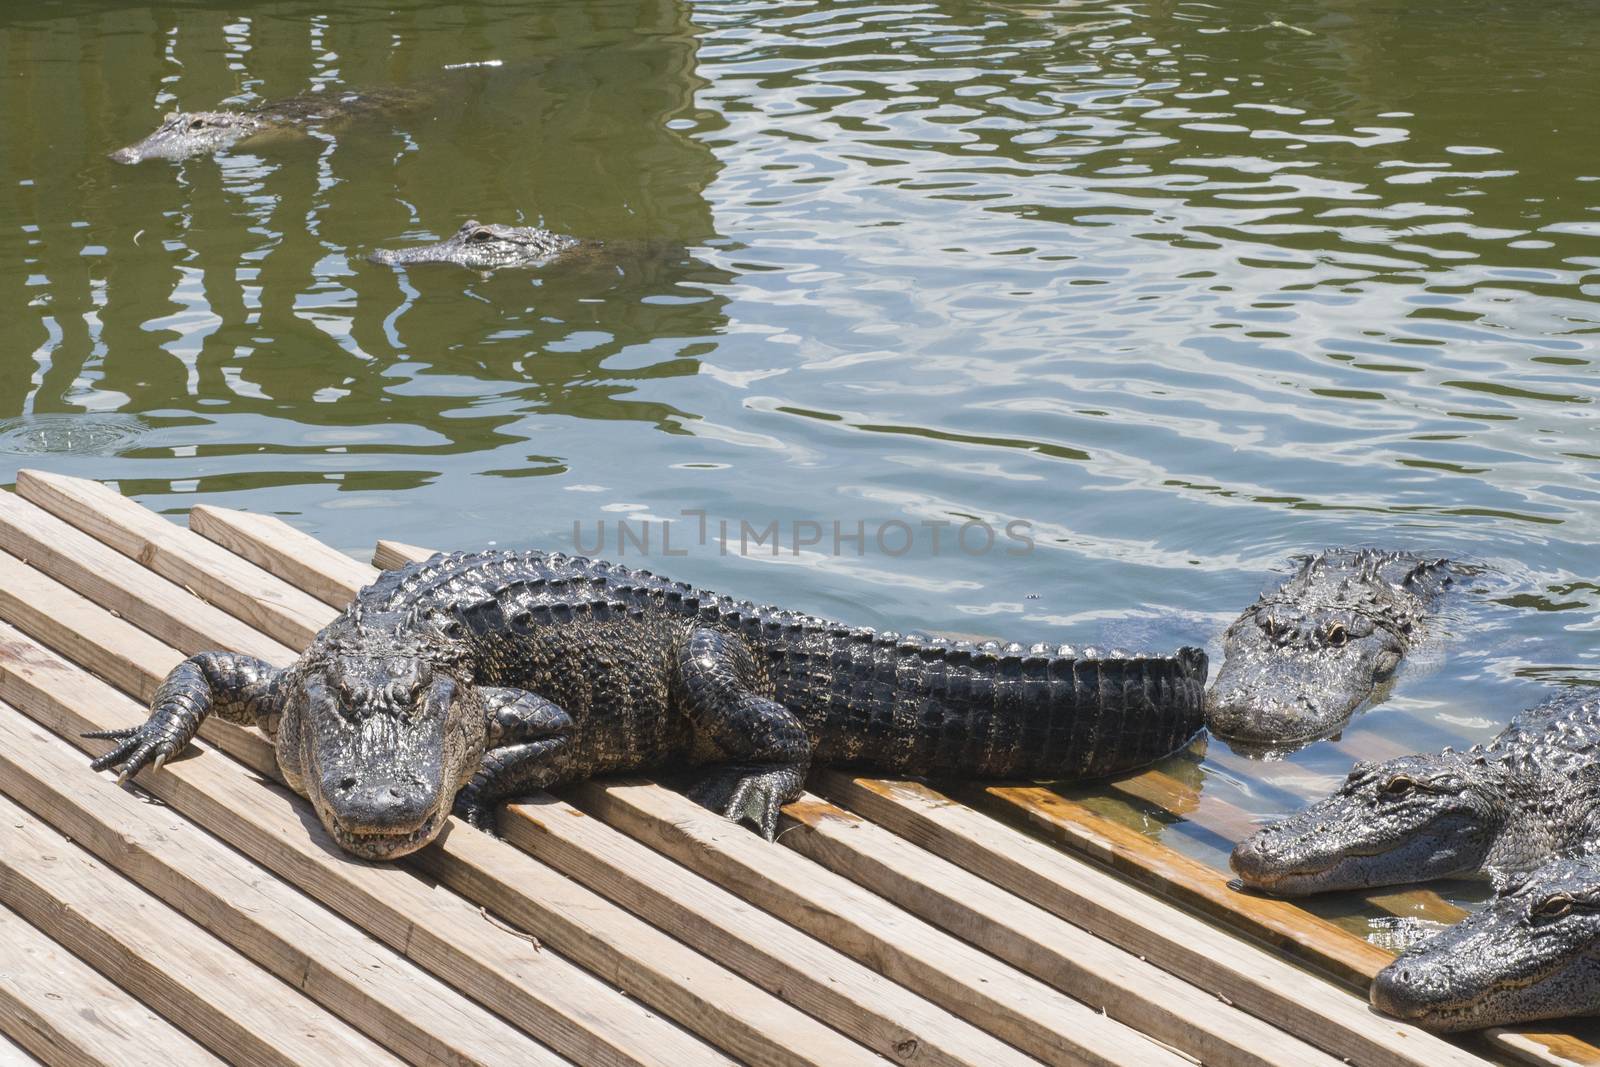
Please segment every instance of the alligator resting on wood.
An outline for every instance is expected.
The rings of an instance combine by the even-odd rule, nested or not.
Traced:
[[[117,743],[92,765],[118,768],[124,781],[145,766],[158,767],[184,747],[208,713],[259,728],[274,739],[279,766],[290,786],[310,799],[331,836],[351,853],[376,860],[402,855],[429,843],[452,809],[479,827],[492,827],[495,800],[598,774],[649,768],[702,767],[694,799],[733,819],[750,819],[770,840],[781,805],[799,794],[809,762],[864,765],[899,774],[1044,778],[1093,778],[1145,765],[1182,747],[1202,726],[1206,656],[1190,647],[1170,656],[1076,653],[1071,648],[967,643],[850,628],[807,615],[741,602],[628,568],[561,554],[486,552],[438,556],[379,577],[284,670],[233,652],[202,652],[176,667],[157,691],[147,723],[102,735]]]
[[[1600,843],[1600,793],[1588,771],[1600,756],[1600,692],[1570,690],[1524,712],[1487,745],[1357,764],[1338,791],[1303,811],[1264,828],[1236,847],[1229,861],[1246,885],[1284,896],[1391,885],[1428,879],[1486,874],[1499,883],[1514,874],[1527,871],[1567,848]]]
[[[581,242],[574,238],[533,227],[510,226],[469,220],[453,235],[437,243],[400,250],[376,250],[369,257],[371,262],[388,265],[403,265],[427,263],[449,263],[484,271],[505,267],[529,267],[542,265],[557,257],[583,247],[598,247],[594,242]]]
[[[345,90],[306,93],[241,109],[168,113],[159,126],[144,138],[109,154],[111,161],[130,165],[149,159],[181,160],[196,155],[218,153],[246,140],[276,134],[297,135],[313,127],[329,123],[402,113],[421,107],[432,98],[421,90],[385,88],[358,92]]]
[[[1330,549],[1303,560],[1297,572],[1276,588],[1265,593],[1230,626],[1223,636],[1224,659],[1208,698],[1207,721],[1212,733],[1247,746],[1283,747],[1304,743],[1339,731],[1356,708],[1392,676],[1421,633],[1422,625],[1453,578],[1449,561],[1368,549]]]
[[[1520,880],[1509,884],[1483,909],[1405,952],[1376,976],[1370,992],[1371,1003],[1380,1011],[1437,1031],[1455,1031],[1514,1024],[1565,1016],[1600,1014],[1600,857],[1583,852],[1556,857]],[[1591,783],[1591,795],[1600,791]]]

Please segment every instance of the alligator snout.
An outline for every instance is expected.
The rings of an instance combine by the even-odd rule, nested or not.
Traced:
[[[438,792],[418,781],[363,782],[352,776],[344,776],[324,786],[324,794],[338,823],[348,832],[363,834],[408,834],[424,826],[433,815],[438,805]]]
[[[135,164],[141,161],[142,157],[130,146],[108,153],[108,160],[121,164]]]

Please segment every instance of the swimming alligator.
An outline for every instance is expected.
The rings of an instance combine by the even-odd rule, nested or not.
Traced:
[[[1339,731],[1357,707],[1388,681],[1421,634],[1423,623],[1453,580],[1451,562],[1400,552],[1340,548],[1304,558],[1297,572],[1244,611],[1222,636],[1224,659],[1207,700],[1207,723],[1213,733],[1246,746],[1292,747]]]
[[[1486,875],[1498,883],[1576,845],[1600,841],[1600,824],[1589,824],[1600,798],[1586,770],[1600,761],[1600,694],[1589,688],[1562,693],[1520,714],[1493,741],[1466,750],[1402,756],[1382,763],[1358,762],[1338,791],[1301,812],[1264,828],[1235,848],[1229,862],[1246,885],[1284,896],[1392,885],[1435,878]]]
[[[1191,647],[1168,656],[1080,653],[1067,646],[977,644],[848,627],[804,614],[739,602],[641,571],[562,554],[491,552],[443,555],[380,576],[284,670],[234,652],[201,652],[174,668],[157,691],[144,725],[95,735],[116,742],[92,766],[118,769],[123,781],[178,754],[208,713],[259,728],[273,739],[283,778],[310,801],[337,844],[366,859],[389,859],[420,848],[437,835],[451,809],[481,828],[491,828],[497,799],[599,774],[650,768],[701,768],[693,798],[774,838],[780,805],[798,795],[809,762],[863,765],[901,774],[1043,779],[1099,777],[1150,763],[1182,747],[1202,727],[1206,655]]]
[[[316,126],[375,116],[391,115],[416,110],[433,98],[419,90],[392,87],[360,91],[343,90],[306,93],[241,109],[168,113],[159,126],[144,138],[109,154],[109,160],[129,165],[149,159],[181,160],[193,156],[221,152],[246,140],[281,134],[299,135]]]
[[[529,267],[542,265],[585,244],[594,244],[534,227],[520,227],[469,220],[453,235],[436,243],[399,250],[376,250],[369,255],[370,262],[389,265],[404,265],[426,263],[450,263],[483,271],[506,267]]]
[[[1370,991],[1371,1004],[1380,1011],[1437,1031],[1457,1031],[1567,1016],[1600,1014],[1600,857],[1583,852],[1556,857],[1505,888],[1486,907],[1446,930],[1410,948],[1376,976]],[[1590,796],[1600,796],[1600,788],[1590,788]]]

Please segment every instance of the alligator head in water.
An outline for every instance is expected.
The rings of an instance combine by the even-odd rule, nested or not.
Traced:
[[[1493,899],[1485,908],[1404,953],[1376,976],[1369,996],[1374,1007],[1385,1013],[1436,1031],[1458,1031],[1559,1017],[1600,1013],[1600,857],[1570,856],[1554,859]]]
[[[311,800],[321,822],[342,849],[367,859],[384,860],[408,853],[430,842],[446,824],[458,791],[479,767],[486,740],[484,703],[478,688],[432,662],[429,649],[394,648],[392,654],[374,655],[356,643],[333,638],[298,661],[280,691],[285,695],[277,745],[280,765],[291,786]]]
[[[218,111],[168,113],[159,127],[145,138],[109,154],[111,161],[126,164],[133,164],[149,159],[179,160],[197,155],[218,152],[275,124],[274,119],[263,114],[224,110]]]
[[[576,239],[533,227],[509,226],[470,220],[450,237],[437,243],[401,250],[376,250],[368,258],[375,263],[393,265],[428,263],[450,263],[484,271],[505,267],[538,266],[580,243]]]
[[[1224,659],[1207,700],[1207,723],[1217,735],[1249,745],[1288,746],[1325,736],[1340,729],[1354,710],[1393,674],[1414,642],[1422,622],[1451,578],[1447,561],[1373,550],[1331,549],[1303,561],[1297,573],[1245,611],[1222,636]]]
[[[1402,756],[1382,763],[1358,763],[1336,793],[1254,834],[1235,848],[1229,862],[1247,886],[1285,896],[1392,885],[1435,878],[1484,874],[1501,881],[1583,841],[1593,785],[1590,767],[1600,735],[1600,702],[1589,689],[1572,689],[1521,713],[1492,742],[1466,750]]]

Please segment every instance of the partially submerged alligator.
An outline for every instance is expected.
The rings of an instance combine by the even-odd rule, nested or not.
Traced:
[[[469,220],[454,234],[442,241],[401,250],[376,250],[368,256],[371,262],[388,265],[403,265],[427,263],[450,263],[483,271],[506,267],[529,267],[542,265],[585,244],[574,238],[533,227],[510,226]]]
[[[1489,743],[1466,750],[1402,756],[1379,764],[1358,762],[1338,791],[1303,811],[1264,828],[1235,848],[1229,862],[1246,885],[1284,896],[1391,885],[1434,878],[1485,874],[1499,882],[1533,867],[1565,849],[1600,841],[1600,792],[1586,770],[1600,761],[1600,693],[1573,689],[1525,711]]]
[[[1230,626],[1223,636],[1224,659],[1207,700],[1207,723],[1213,733],[1248,746],[1292,746],[1339,731],[1357,707],[1391,677],[1420,634],[1422,624],[1453,579],[1449,561],[1368,549],[1330,549],[1303,560],[1297,572],[1276,588],[1265,593]]]
[[[1550,861],[1520,881],[1506,886],[1485,908],[1404,953],[1376,976],[1370,992],[1371,1002],[1378,1010],[1433,1030],[1454,1031],[1513,1024],[1565,1016],[1600,1014],[1600,856],[1573,853]]]
[[[159,126],[144,138],[109,154],[111,161],[130,165],[149,159],[181,160],[192,156],[220,152],[249,139],[281,134],[297,135],[322,124],[409,112],[426,104],[432,98],[421,90],[385,88],[362,91],[307,92],[241,109],[168,113]]]
[[[347,851],[376,860],[402,855],[429,843],[453,809],[479,827],[491,827],[497,799],[603,773],[651,768],[704,767],[694,798],[732,819],[750,819],[769,840],[775,833],[780,805],[798,795],[809,762],[867,765],[900,774],[1044,778],[1094,778],[1151,763],[1183,746],[1202,726],[1206,656],[1190,647],[1169,656],[1077,653],[1069,647],[979,644],[850,628],[811,616],[729,599],[641,571],[561,554],[486,552],[438,556],[379,577],[285,670],[233,652],[203,652],[175,667],[158,690],[144,725],[99,735],[117,743],[92,766],[118,768],[124,781],[146,766],[158,767],[184,747],[208,713],[257,727],[272,738],[285,781],[311,800],[328,832]]]

